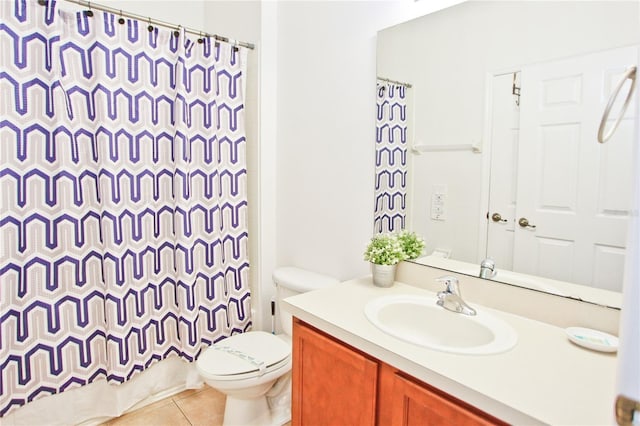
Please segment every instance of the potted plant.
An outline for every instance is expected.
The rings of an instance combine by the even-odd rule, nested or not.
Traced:
[[[404,260],[412,260],[417,258],[422,255],[425,245],[425,241],[415,233],[404,230],[397,235],[397,237],[403,249],[403,251],[406,257]]]
[[[416,258],[421,254],[424,247],[424,241],[414,233],[403,231],[397,234],[380,234],[373,236],[364,253],[364,259],[371,263],[373,281],[374,285],[382,287],[388,287],[392,285],[395,279],[396,265],[403,260]]]

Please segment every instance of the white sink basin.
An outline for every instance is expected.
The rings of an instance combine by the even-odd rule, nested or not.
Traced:
[[[477,315],[472,316],[451,312],[436,304],[437,296],[389,295],[372,300],[365,307],[365,314],[368,320],[379,329],[401,340],[427,348],[446,352],[462,354],[494,354],[510,350],[517,342],[517,333],[509,324],[485,311],[477,309]]]

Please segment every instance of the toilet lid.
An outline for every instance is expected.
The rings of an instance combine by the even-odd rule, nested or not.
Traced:
[[[261,374],[271,367],[290,357],[291,349],[283,340],[272,334],[261,331],[252,331],[229,337],[211,346],[200,355],[197,361],[198,367],[209,375],[216,376],[227,376],[238,375],[255,372]]]

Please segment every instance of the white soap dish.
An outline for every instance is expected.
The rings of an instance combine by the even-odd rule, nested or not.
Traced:
[[[565,330],[569,340],[578,345],[594,350],[604,352],[616,352],[618,348],[618,339],[617,337],[607,333],[591,329],[579,327],[570,327]]]

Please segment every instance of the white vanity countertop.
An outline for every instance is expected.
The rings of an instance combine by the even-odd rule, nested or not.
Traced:
[[[300,319],[367,353],[376,358],[512,424],[593,425],[615,424],[614,411],[616,364],[616,354],[600,353],[579,347],[570,342],[562,328],[469,303],[474,307],[487,310],[508,322],[518,332],[518,342],[514,348],[504,353],[491,355],[461,355],[435,351],[404,342],[381,331],[369,322],[364,314],[364,307],[368,301],[384,295],[399,294],[424,294],[429,291],[397,282],[391,288],[377,288],[368,277],[342,283],[285,299],[284,308]]]

